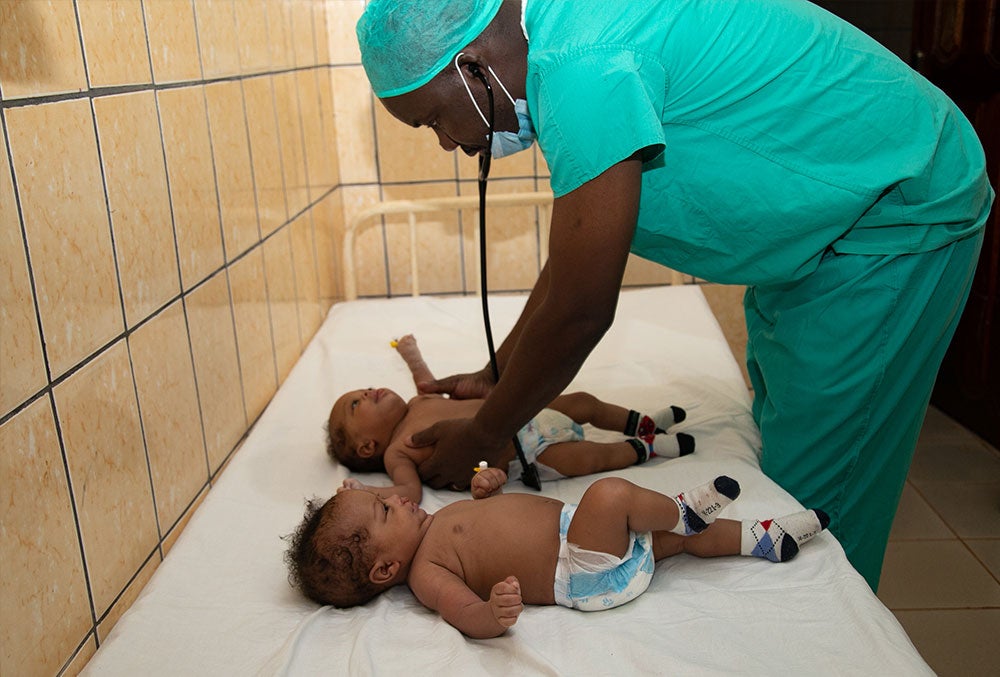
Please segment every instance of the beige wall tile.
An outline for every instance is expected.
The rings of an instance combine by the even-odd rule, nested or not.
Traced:
[[[160,91],[157,95],[163,132],[163,137],[183,289],[189,289],[219,268],[224,262],[222,237],[210,138],[203,86]]]
[[[94,87],[150,83],[152,78],[141,0],[78,0],[77,5],[90,83]]]
[[[124,614],[135,601],[162,561],[159,551],[157,549],[142,566],[133,579],[97,626],[97,633],[101,642],[105,641],[113,628]]]
[[[96,652],[97,648],[96,643],[96,637],[92,634],[86,638],[85,642],[76,652],[72,657],[65,669],[61,674],[61,677],[75,677],[82,672],[86,665]]]
[[[207,485],[197,496],[178,521],[164,537],[162,543],[161,549],[164,557],[168,554],[195,512],[201,505],[211,488]]]
[[[46,385],[46,375],[31,283],[25,253],[24,244],[5,144],[0,149],[0,297],[3,301],[0,311],[0,417]]]
[[[330,61],[334,64],[359,64],[361,60],[355,29],[356,24],[364,10],[364,0],[342,0],[337,2],[326,3],[328,16],[327,25],[329,40]]]
[[[387,291],[385,257],[382,228],[380,223],[366,228],[355,233],[353,249],[350,253],[354,262],[357,294],[361,296],[378,296],[385,295]],[[345,223],[349,224],[351,219],[361,211],[378,203],[380,199],[378,186],[345,186],[341,188]]]
[[[287,2],[290,12],[290,31],[294,56],[294,65],[298,68],[313,66],[317,63],[315,41],[313,26],[313,5],[318,3],[300,1]]]
[[[284,228],[266,241],[262,246],[271,319],[274,336],[274,347],[279,385],[284,380],[300,353],[302,343],[299,330],[295,280],[295,274],[292,265],[290,226]]]
[[[326,142],[317,77],[321,72],[326,78],[326,71],[312,69],[294,73],[300,105],[305,163],[307,170],[308,198],[309,202],[314,202],[338,183],[331,161],[336,152],[335,146]]]
[[[236,16],[237,30],[241,69],[243,74],[255,74],[270,70],[270,52],[268,45],[267,8],[265,0],[240,0],[237,6]]]
[[[0,42],[0,88],[3,98],[10,99],[30,96],[81,91],[88,87],[78,32],[74,3],[57,0],[27,2],[0,2],[0,32],[4,37]]]
[[[306,169],[299,101],[299,94],[296,90],[297,77],[293,71],[274,76],[275,99],[286,199],[289,219],[305,209],[309,201],[308,180]]]
[[[318,276],[314,234],[313,216],[315,209],[304,213],[290,225],[291,233],[292,255],[298,305],[299,328],[302,347],[310,340],[318,328],[322,318],[320,309]]]
[[[331,71],[322,69],[317,71],[317,82],[320,100],[320,113],[322,122],[324,143],[323,148],[328,160],[332,185],[339,185],[341,181],[340,176],[340,165],[336,126],[336,113],[334,105],[333,82]]]
[[[220,82],[206,87],[212,146],[214,157],[224,239],[227,258],[231,261],[260,241],[249,142],[244,112],[242,85],[238,82]]]
[[[194,0],[197,31],[204,76],[208,78],[236,75],[240,73],[239,52],[236,33],[235,6],[233,0]]]
[[[456,162],[477,166],[477,161],[458,151],[446,152],[442,149],[434,132],[427,127],[413,128],[392,117],[380,103],[374,104],[380,176],[382,182],[437,180],[453,180],[456,176]]]
[[[54,389],[57,410],[73,486],[77,488],[75,498],[96,613],[101,617],[157,544],[159,537],[128,353],[125,341],[119,341]]]
[[[344,227],[344,218],[342,190],[338,188],[316,205],[313,210],[314,233],[316,250],[319,288],[320,297],[326,299],[343,299],[342,279],[342,261],[341,256]]]
[[[0,494],[0,523],[3,533],[0,543],[0,556],[4,573],[0,580],[0,672],[5,675],[56,674],[67,659],[71,647],[75,647],[90,629],[92,618],[67,482],[49,398],[43,396],[0,427]]]
[[[143,0],[154,81],[160,83],[194,80],[201,78],[201,66],[193,5],[185,0],[168,2],[161,0]]]
[[[671,284],[673,271],[662,265],[630,254],[623,281],[623,286],[666,284]]]
[[[246,79],[243,84],[248,128],[261,234],[265,238],[287,220],[285,193],[283,182],[281,149],[279,140],[271,75]]]
[[[222,271],[186,296],[186,306],[208,456],[211,470],[216,470],[246,430],[247,422],[240,377],[240,369],[236,346],[236,338],[227,275]]]
[[[274,347],[261,249],[257,248],[230,266],[230,280],[241,376],[248,421],[252,424],[267,405],[277,388]]]
[[[369,183],[378,181],[378,174],[375,163],[375,141],[372,121],[374,101],[369,84],[362,68],[358,66],[331,69],[334,96],[333,105],[341,181],[345,183]]]
[[[6,112],[14,172],[18,186],[45,340],[53,379],[124,330],[106,205],[91,111],[87,101],[80,100],[11,109]]]
[[[416,231],[419,289],[421,293],[454,292],[462,290],[462,246],[457,212],[451,210],[445,212],[418,215]],[[392,291],[394,295],[411,293],[413,288],[410,263],[411,251],[409,221],[407,215],[393,215],[385,217]],[[389,186],[384,187],[384,200],[405,200],[435,197],[455,197],[455,187],[453,182],[444,183]]]
[[[153,92],[147,91],[95,99],[94,105],[111,216],[127,321],[132,327],[179,293],[176,253],[161,138]]]
[[[181,301],[177,301],[135,331],[129,338],[129,343],[159,522],[162,533],[170,528],[208,480],[209,473],[199,409],[199,401],[184,311]]]
[[[316,58],[316,63],[320,65],[330,65],[330,55],[329,34],[327,22],[328,6],[331,3],[321,2],[310,3],[313,11],[313,22],[317,53]]]
[[[532,288],[540,270],[538,215],[535,207],[489,208],[487,215],[487,262],[489,287],[490,291],[523,290]],[[464,247],[467,291],[473,291],[479,287],[478,260],[478,234],[479,222],[477,210],[463,210]],[[534,181],[529,179],[490,181],[488,194],[501,194],[533,191]],[[478,185],[463,183],[460,188],[463,195],[478,195]]]
[[[291,32],[291,13],[287,2],[270,0],[265,2],[265,9],[267,16],[268,39],[267,43],[269,51],[272,70],[279,70],[294,67],[294,56]]]

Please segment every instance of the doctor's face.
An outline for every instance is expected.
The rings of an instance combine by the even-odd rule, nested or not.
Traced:
[[[488,148],[487,139],[488,130],[460,79],[465,77],[480,109],[488,119],[489,104],[485,87],[480,80],[470,75],[466,65],[460,71],[453,66],[446,69],[425,85],[412,92],[380,100],[390,114],[404,123],[414,127],[429,127],[436,135],[439,143],[444,150],[451,151],[461,148],[468,156],[480,154]],[[513,109],[495,81],[490,81],[494,92],[495,130],[517,131],[518,122]]]

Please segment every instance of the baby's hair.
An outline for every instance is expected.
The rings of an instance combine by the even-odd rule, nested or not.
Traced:
[[[357,454],[353,441],[349,440],[346,431],[342,425],[336,426],[331,430],[328,422],[325,427],[327,434],[327,452],[330,458],[338,462],[354,472],[385,472],[384,460],[382,456],[376,457],[363,457]]]
[[[289,583],[314,601],[342,608],[365,604],[384,590],[386,586],[378,586],[370,580],[369,575],[374,559],[369,550],[369,534],[363,527],[346,533],[337,525],[338,495],[335,495],[324,504],[316,497],[307,501],[303,520],[293,533],[282,538],[290,544],[283,557],[289,571]]]

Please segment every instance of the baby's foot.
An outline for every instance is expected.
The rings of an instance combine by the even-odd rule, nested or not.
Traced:
[[[677,525],[670,531],[682,535],[690,535],[702,532],[717,518],[719,512],[739,496],[740,487],[737,481],[727,476],[718,476],[714,480],[672,497],[678,506],[680,514]]]
[[[822,532],[829,524],[830,518],[823,510],[813,509],[768,520],[742,520],[741,554],[745,556],[754,556],[764,558],[774,562],[786,562],[798,555],[800,546]]]

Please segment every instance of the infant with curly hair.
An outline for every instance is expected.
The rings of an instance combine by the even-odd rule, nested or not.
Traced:
[[[312,501],[285,554],[292,584],[316,602],[343,607],[361,605],[394,585],[407,584],[419,601],[470,638],[498,637],[517,621],[524,604],[547,605],[557,604],[582,610],[599,610],[621,605],[640,595],[648,586],[657,560],[684,552],[700,557],[735,555],[762,557],[774,562],[787,562],[797,554],[800,546],[826,528],[830,518],[820,510],[808,510],[770,520],[717,520],[718,514],[740,494],[739,483],[725,475],[673,497],[612,477],[595,480],[576,506],[537,494],[501,494],[507,476],[500,468],[485,468],[472,478],[472,500],[460,500],[430,514],[408,499],[395,495],[387,498],[367,489],[341,490],[321,506]]]

